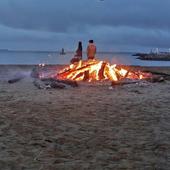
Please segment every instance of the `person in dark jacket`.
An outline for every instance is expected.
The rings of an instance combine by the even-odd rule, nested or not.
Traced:
[[[83,42],[79,41],[77,50],[76,51],[76,55],[81,61],[82,59],[82,49],[83,51],[82,47],[82,43]]]
[[[82,47],[82,43],[80,40],[78,43],[78,47],[76,51],[76,53],[73,58],[72,58],[70,62],[73,64],[73,63],[78,62],[81,60],[82,60],[82,54],[83,48]]]

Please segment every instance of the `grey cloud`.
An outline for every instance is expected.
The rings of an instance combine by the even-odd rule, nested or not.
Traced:
[[[122,26],[123,27],[101,27],[97,29],[98,28],[91,28],[93,34],[88,35],[95,38],[99,44],[104,44],[102,45],[107,47],[112,46],[110,47],[118,46],[125,46],[127,47],[133,45],[133,46],[150,47],[155,48],[153,47],[165,48],[169,48],[170,46],[170,32],[166,31],[155,30],[149,29],[146,31],[145,29],[141,28],[126,27]]]
[[[3,0],[0,3],[0,23],[11,27],[28,29],[49,31],[60,32],[66,32],[70,27],[76,30],[87,25],[98,26],[102,25],[111,26],[129,26],[143,28],[167,29],[170,27],[170,23],[168,17],[170,14],[169,5],[170,7],[170,1],[166,0],[163,1],[159,0],[154,1],[142,0],[143,1],[135,0],[121,0],[117,1],[109,0],[105,0],[103,3],[98,0],[70,0],[72,1],[64,0],[31,0],[27,1],[19,0]]]
[[[170,12],[169,8],[170,4],[170,0],[118,0],[120,1],[112,0],[106,0],[102,1],[98,0],[25,0],[0,0],[0,31],[1,41],[20,42],[28,42],[33,44],[37,44],[37,42],[51,46],[52,43],[58,46],[67,46],[71,49],[77,40],[81,40],[86,43],[89,38],[94,38],[99,45],[104,48],[110,48],[114,46],[123,46],[134,45],[146,47],[151,46],[168,47],[170,43],[169,39],[170,37],[170,24],[169,20]]]

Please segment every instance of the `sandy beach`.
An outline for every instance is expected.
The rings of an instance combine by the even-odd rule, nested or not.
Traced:
[[[122,86],[112,87],[108,84],[79,83],[79,87],[74,88],[41,90],[37,89],[33,84],[33,79],[29,76],[33,66],[1,66],[0,69],[0,169],[5,170],[120,170],[169,170],[170,164],[170,81],[158,83],[153,83],[131,84]],[[8,80],[19,72],[25,73],[26,78],[14,84],[9,84]],[[170,67],[155,67],[151,68],[139,68],[143,70],[150,70],[170,74]]]

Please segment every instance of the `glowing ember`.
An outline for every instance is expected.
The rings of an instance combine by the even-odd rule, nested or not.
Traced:
[[[146,73],[139,71],[132,71],[123,68],[114,64],[115,65],[111,65],[110,63],[104,61],[92,60],[89,60],[85,61],[81,61],[77,63],[73,64],[70,65],[59,72],[55,77],[55,78],[64,80],[65,79],[80,81],[92,81],[105,80],[118,81],[126,78],[131,79],[145,79],[151,77],[151,75],[150,73]]]

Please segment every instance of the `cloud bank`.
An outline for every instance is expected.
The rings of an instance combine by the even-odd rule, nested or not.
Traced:
[[[94,39],[100,50],[107,50],[111,51],[116,50],[147,49],[156,47],[163,48],[169,48],[170,40],[170,24],[168,16],[170,15],[170,9],[169,11],[170,1],[168,0],[121,0],[117,1],[111,0],[106,0],[102,1],[98,0],[44,0],[0,0],[0,48],[27,49],[51,49],[56,50],[64,47],[70,50],[74,49],[77,44],[77,41],[82,40],[85,47],[89,39]]]

